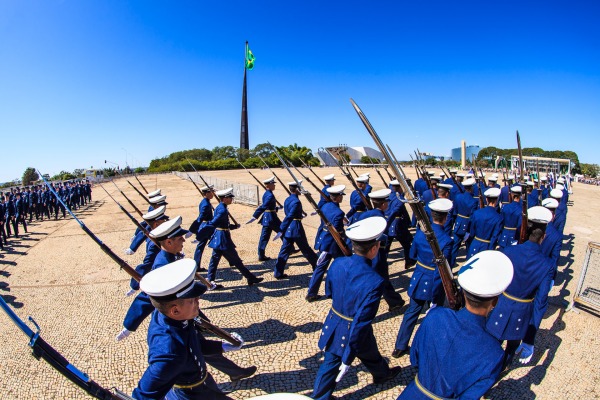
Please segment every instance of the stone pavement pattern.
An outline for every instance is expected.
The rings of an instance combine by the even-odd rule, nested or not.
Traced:
[[[149,319],[124,342],[116,343],[114,337],[120,331],[123,318],[132,300],[124,297],[130,279],[82,230],[73,219],[31,223],[30,233],[17,242],[13,241],[9,252],[0,253],[0,293],[22,319],[31,314],[42,328],[42,337],[76,366],[106,388],[114,386],[131,393],[147,365],[146,333]],[[227,290],[204,294],[200,305],[214,323],[225,329],[240,333],[248,343],[242,350],[227,354],[242,366],[258,365],[255,377],[235,383],[216,370],[211,371],[224,389],[235,390],[231,397],[243,399],[261,394],[285,391],[310,394],[321,356],[317,343],[322,322],[330,307],[328,299],[309,304],[304,300],[311,270],[301,255],[291,256],[288,266],[289,280],[277,281],[272,276],[273,261],[258,263],[256,251],[260,230],[258,225],[243,225],[251,216],[253,208],[235,203],[229,208],[242,227],[231,233],[244,262],[255,274],[266,278],[259,286],[247,287],[245,280],[222,261],[217,275]],[[600,397],[599,344],[600,318],[584,311],[565,313],[563,300],[570,300],[578,280],[588,240],[600,240],[599,228],[595,224],[600,206],[591,202],[599,197],[600,187],[575,184],[574,204],[569,211],[558,278],[550,299],[551,304],[538,337],[535,356],[530,366],[514,366],[486,397],[492,399],[588,399]],[[86,394],[47,365],[34,359],[27,345],[28,340],[4,314],[0,312],[0,377],[3,399],[84,399]],[[99,238],[121,256],[135,228],[100,187],[94,187],[92,205],[77,214]],[[346,399],[393,399],[410,382],[416,371],[406,356],[389,362],[404,367],[400,377],[385,385],[373,385],[371,375],[356,362],[335,391],[336,396]],[[197,215],[199,196],[192,184],[171,174],[140,177],[147,190],[161,188],[167,196],[169,216],[182,215],[186,227]],[[391,353],[403,313],[388,313],[383,301],[374,328],[380,350],[387,358]],[[394,285],[406,300],[406,289],[412,271],[404,271],[401,251],[395,243],[392,249],[390,272]],[[245,171],[212,171],[206,175],[248,183],[255,183]],[[319,223],[317,215],[305,219],[304,224],[311,244]],[[121,179],[116,183],[142,209],[146,208],[141,198]],[[122,257],[134,266],[143,259],[142,249],[134,255]],[[130,208],[111,184],[105,186],[125,208]],[[276,258],[279,242],[269,244],[266,255]],[[195,246],[188,240],[183,248],[188,257],[192,257]],[[375,172],[370,170],[374,189],[383,187]],[[282,204],[286,193],[279,187],[274,194]],[[260,180],[269,177],[268,171],[253,170]],[[321,175],[339,171],[325,168],[315,170]],[[290,180],[284,170],[276,170],[284,181]],[[211,251],[206,249],[202,264],[206,266]],[[305,212],[313,211],[304,198]],[[336,183],[345,183],[351,192],[350,184],[343,178]],[[347,211],[349,195],[341,206]]]

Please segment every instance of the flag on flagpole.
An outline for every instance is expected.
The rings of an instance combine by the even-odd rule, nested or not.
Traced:
[[[246,43],[245,62],[245,67],[247,70],[251,70],[254,68],[254,64],[255,58],[252,52],[249,48],[247,41]]]

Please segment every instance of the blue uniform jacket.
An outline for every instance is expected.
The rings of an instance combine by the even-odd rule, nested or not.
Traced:
[[[344,364],[350,365],[357,355],[378,347],[372,329],[372,322],[376,315],[383,290],[384,281],[372,267],[372,261],[356,254],[349,257],[344,257],[334,260],[328,271],[325,288],[326,296],[332,299],[332,307],[324,322],[320,339],[318,344],[320,348],[339,356]]]
[[[417,191],[420,197],[421,196],[422,197],[424,192],[428,190],[429,188],[426,181],[424,179],[420,178],[414,182],[414,187],[415,191]]]
[[[336,229],[340,234],[343,240],[345,239],[344,224],[344,213],[341,209],[338,203],[332,202],[327,202],[322,208],[323,213],[334,229]],[[323,227],[317,239],[315,247],[318,250],[326,252],[335,256],[343,254],[327,228]]]
[[[506,186],[501,187],[501,192],[499,198],[499,202],[502,206],[506,205],[510,203],[510,188],[508,185]]]
[[[486,250],[494,250],[501,232],[503,219],[501,215],[497,212],[496,208],[485,206],[484,208],[476,210],[471,217],[470,235],[473,239],[469,248],[468,254],[468,258],[481,251]]]
[[[425,191],[421,197],[422,200],[425,205],[426,205],[431,201],[438,198],[436,197],[438,197],[436,192],[429,189]]]
[[[503,225],[502,232],[498,241],[498,245],[501,247],[505,247],[511,245],[511,242],[518,239],[517,228],[520,227],[522,219],[522,204],[519,202],[513,202],[502,207],[500,215],[503,217]]]
[[[181,258],[179,255],[176,255],[168,252],[163,249],[161,249],[156,256],[154,260],[154,262],[152,266],[152,270],[156,269],[173,262],[176,261]]]
[[[236,247],[232,240],[231,240],[229,220],[227,206],[223,203],[219,203],[215,210],[213,219],[209,223],[215,230],[208,244],[208,247],[218,250],[224,251],[228,249],[233,249]]]
[[[477,200],[473,199],[472,194],[466,191],[457,196],[455,201],[453,204],[453,209],[455,220],[454,229],[454,233],[462,237],[469,231],[470,225],[470,220],[473,213],[477,210],[479,205]]]
[[[203,354],[222,354],[222,343],[218,341],[206,340],[196,330],[192,321],[178,321],[170,319],[158,311],[154,311],[148,331],[148,361],[149,365],[132,396],[137,399],[163,399],[174,385],[190,385],[201,381],[208,373]],[[195,395],[190,398],[214,399],[216,395],[221,393],[212,378],[206,380],[204,384],[193,389]]]
[[[142,263],[136,266],[135,270],[142,276],[146,274],[151,271],[154,264],[157,256],[162,249],[158,246],[151,240],[148,237],[146,240],[146,254]],[[131,284],[132,289],[139,290],[139,283],[132,279]]]
[[[301,202],[297,194],[292,194],[284,201],[284,207],[285,217],[280,226],[280,228],[283,233],[283,237],[290,239],[297,239],[301,237],[305,237],[306,235],[301,221],[303,217],[303,211]]]
[[[486,318],[473,314],[465,308],[457,312],[447,308],[438,307],[429,311],[416,333],[411,348],[410,356],[411,364],[418,367],[417,379],[422,387],[438,398],[467,399],[480,399],[497,381],[502,370],[504,354],[499,342],[485,330]],[[431,400],[417,386],[414,379],[397,398],[405,400]]]
[[[438,300],[443,294],[442,281],[435,263],[433,253],[424,233],[419,229],[414,238],[410,251],[410,258],[417,260],[407,293],[411,298],[428,301]],[[449,260],[451,255],[453,241],[446,233],[441,225],[436,224],[432,224],[432,228],[442,251],[445,257]]]
[[[560,257],[560,253],[562,245],[562,240],[563,236],[561,232],[559,232],[553,224],[549,223],[546,229],[546,235],[541,245],[542,247],[542,253],[546,256],[551,258],[553,262],[555,273],[556,275],[556,269],[558,265],[558,261]]]
[[[367,210],[367,208],[359,194],[357,190],[354,190],[350,197],[350,209],[346,215],[349,221],[349,224],[351,224],[357,220],[357,213],[359,214]],[[363,191],[364,196],[368,198],[368,194],[369,194],[372,188],[369,184]]]
[[[444,230],[448,236],[452,235],[453,228],[454,224],[454,205],[451,210],[447,213],[447,216],[446,221],[444,225]],[[427,204],[424,208],[429,218],[430,223],[433,224],[433,218],[432,220],[431,210]],[[421,229],[419,225],[417,225],[417,229]]]
[[[525,335],[533,313],[534,304],[533,300],[541,285],[547,285],[547,281],[551,280],[554,270],[551,258],[543,256],[541,245],[528,241],[519,245],[506,247],[503,251],[509,258],[513,264],[514,274],[511,284],[499,298],[497,305],[490,314],[487,323],[487,330],[495,337],[500,340],[521,340]],[[540,293],[540,298],[543,303],[547,298],[547,287],[544,293]]]
[[[396,238],[400,236],[402,229],[409,229],[410,225],[410,217],[406,208],[406,205],[400,200],[404,200],[404,196],[396,192],[392,191],[389,197],[389,201],[388,208],[385,213],[385,216],[388,222],[387,229],[385,232],[388,236]]]
[[[259,222],[260,222],[262,226],[269,227],[274,230],[279,231],[281,222],[276,213],[276,200],[274,195],[272,191],[268,190],[263,194],[262,203],[256,210],[253,215],[253,218],[260,218]]]
[[[324,194],[320,194],[320,199],[317,205],[321,209],[323,205],[329,202],[323,195]],[[329,185],[325,185],[322,190],[322,193],[328,194],[327,189],[332,186]]]

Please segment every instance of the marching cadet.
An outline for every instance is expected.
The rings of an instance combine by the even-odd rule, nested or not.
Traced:
[[[10,237],[12,234],[10,226],[12,225],[15,237],[18,237],[18,226],[15,219],[15,207],[14,203],[11,199],[12,194],[7,191],[5,199],[5,224],[7,237]]]
[[[261,282],[265,279],[263,277],[258,278],[244,266],[243,262],[236,251],[236,247],[231,238],[230,230],[239,228],[239,225],[229,223],[229,216],[227,208],[233,201],[234,196],[233,191],[233,187],[216,192],[217,196],[221,199],[221,203],[215,208],[214,216],[210,223],[216,229],[207,246],[212,248],[213,252],[208,267],[207,279],[213,284],[216,279],[217,268],[221,258],[224,257],[228,261],[229,265],[237,268],[247,280],[248,287]]]
[[[458,170],[456,169],[450,169],[449,171],[451,176],[444,180],[442,183],[446,184],[451,185],[450,194],[450,200],[454,201],[456,198],[461,192],[462,187],[459,189],[458,185],[464,180],[461,177],[460,182],[457,176]],[[457,186],[453,181],[456,180]],[[464,174],[461,175],[464,177]]]
[[[5,207],[5,199],[4,195],[0,192],[0,249],[4,250],[4,245],[8,245],[7,240],[7,235],[5,229],[6,220],[5,213],[6,212]]]
[[[510,193],[510,189],[513,185],[514,176],[512,175],[507,175],[509,176],[505,179],[502,180],[507,184],[501,188],[501,192],[499,197],[499,201],[501,208],[510,203],[511,201]]]
[[[541,245],[544,238],[546,229],[552,218],[552,213],[544,207],[537,206],[529,209],[528,214],[527,241],[519,245],[506,247],[503,252],[512,262],[514,269],[514,277],[511,283],[499,298],[498,303],[489,316],[486,327],[489,333],[501,341],[508,340],[505,352],[504,365],[509,366],[518,348],[522,358],[527,358],[533,351],[532,347],[524,346],[518,347],[525,336],[531,323],[534,310],[537,305],[546,303],[554,269],[552,260],[543,254]]]
[[[398,180],[396,179],[389,183],[390,191],[389,202],[384,216],[388,220],[387,241],[385,245],[385,253],[389,255],[392,243],[395,238],[403,248],[405,261],[404,268],[408,269],[412,267],[416,264],[416,260],[412,259],[410,255],[413,237],[410,231],[411,220],[404,202],[405,198]]]
[[[15,206],[15,236],[18,237],[18,225],[20,222],[23,226],[25,233],[27,233],[27,226],[25,216],[25,212],[24,208],[25,208],[24,202],[25,202],[20,191],[17,191],[16,195]]]
[[[328,194],[328,193],[327,189],[335,185],[335,175],[333,174],[329,174],[323,177],[323,179],[326,184],[322,189],[321,192],[321,196],[319,201],[317,205],[321,209],[324,204],[328,202],[329,202],[328,199],[323,196],[323,194]]]
[[[559,203],[559,204],[555,211],[554,215],[553,224],[556,228],[561,234],[564,232],[564,228],[566,223],[567,211],[567,203],[562,201],[566,196],[560,184],[556,185],[560,188],[552,189],[550,192],[550,197],[556,199]]]
[[[450,198],[451,190],[454,186],[450,184],[438,183],[437,198],[443,198],[451,200]],[[446,221],[444,225],[444,231],[451,237],[454,224],[454,216],[453,210],[449,210]],[[425,208],[430,217],[430,209],[427,205]]]
[[[161,195],[161,188],[149,193],[148,194],[148,201],[149,203],[148,212],[152,211],[156,208],[164,205],[165,206],[169,204],[166,201],[166,195]],[[134,254],[141,245],[141,244],[145,242],[146,238],[142,231],[137,227],[130,245],[125,251],[125,254],[130,255]],[[140,224],[145,228],[148,229],[149,225],[144,221]]]
[[[298,247],[314,271],[317,263],[317,257],[315,253],[308,243],[306,235],[302,223],[303,215],[304,215],[301,202],[299,198],[301,194],[297,181],[293,181],[288,183],[290,194],[284,203],[284,207],[285,217],[280,226],[280,231],[273,240],[274,241],[281,237],[283,242],[275,265],[274,277],[279,280],[290,277],[284,272],[287,261],[294,248],[294,242]],[[300,179],[299,183],[303,182]]]
[[[485,250],[491,250],[495,249],[498,239],[502,229],[502,218],[495,208],[500,194],[500,189],[496,188],[489,188],[483,194],[487,200],[487,206],[477,210],[472,215],[469,234],[471,241],[466,258],[470,258],[479,252]]]
[[[527,205],[529,209],[535,206],[539,206],[539,200],[538,193],[537,189],[534,188],[534,183],[533,181],[530,181],[526,182],[527,193],[528,199],[527,198],[528,203]]]
[[[425,191],[426,191],[430,188],[429,187],[427,183],[427,179],[428,175],[424,172],[422,172],[421,176],[415,181],[414,186],[415,191],[419,193],[419,197],[422,197]]]
[[[473,196],[473,186],[476,182],[472,177],[461,182],[465,191],[457,195],[455,202],[453,202],[453,209],[455,220],[453,232],[454,236],[453,241],[452,254],[449,262],[451,267],[455,266],[457,255],[462,242],[468,240],[468,234],[470,227],[470,220],[472,215],[478,208],[478,201]]]
[[[542,200],[548,198],[550,189],[549,190],[549,186],[547,184],[548,178],[546,177],[541,177],[540,180],[540,187]]]
[[[386,229],[381,236],[379,250],[372,263],[374,269],[384,280],[382,289],[383,291],[382,296],[388,305],[388,310],[391,312],[401,309],[405,302],[404,300],[395,290],[389,279],[389,270],[387,245],[387,241],[390,240],[388,234],[391,223],[386,218],[387,224]],[[390,202],[391,189],[382,189],[368,194],[373,204],[373,209],[365,212],[360,215],[358,221],[373,217],[380,217],[384,218]],[[396,222],[394,218],[391,222]]]
[[[372,261],[377,255],[381,243],[377,240],[386,228],[386,220],[381,217],[371,217],[359,221],[348,227],[347,231],[354,251],[354,255],[336,259],[329,270],[326,282],[326,296],[332,299],[332,306],[324,322],[318,346],[325,352],[324,360],[320,367],[315,380],[312,399],[330,399],[336,385],[348,370],[354,359],[358,358],[372,375],[374,384],[381,384],[395,378],[402,369],[398,366],[391,368],[379,352],[371,324],[376,315],[383,289],[383,279],[372,269]]]
[[[346,217],[351,225],[354,222],[359,219],[359,215],[367,210],[366,206],[357,190],[354,190],[350,197],[350,209],[346,215]],[[369,174],[363,174],[356,178],[356,182],[358,187],[366,198],[368,196],[372,189],[371,185],[369,185]]]
[[[338,257],[343,256],[342,250],[322,222],[322,227],[316,239],[315,249],[319,251],[319,255],[315,269],[310,280],[306,300],[310,302],[317,301],[320,297],[318,293],[322,280],[331,260]],[[345,185],[338,185],[327,188],[327,192],[330,198],[329,202],[325,203],[321,209],[326,218],[331,224],[332,228],[338,231],[343,241],[345,237],[344,230],[344,213],[340,208],[339,204],[343,200]]]
[[[512,202],[502,207],[500,214],[503,220],[503,225],[502,232],[498,241],[498,245],[501,250],[508,246],[512,245],[514,241],[518,239],[517,235],[518,227],[520,227],[522,219],[522,205],[521,201],[522,187],[517,185],[510,188]]]
[[[273,193],[276,184],[274,175],[271,177],[262,181],[266,189],[262,199],[262,204],[257,208],[252,217],[246,224],[249,224],[253,222],[258,218],[262,226],[261,234],[258,245],[258,261],[267,261],[272,259],[265,255],[266,247],[273,231],[279,234],[281,221],[277,215],[277,205],[275,197]]]
[[[545,235],[546,235],[542,244],[542,252],[553,260],[555,267],[555,271],[553,279],[555,278],[562,245],[562,238],[563,234],[556,227],[553,223],[549,223],[546,228]],[[555,217],[555,213],[559,205],[558,201],[554,198],[548,198],[542,201],[542,206],[546,208],[552,212],[553,221]]]
[[[207,370],[206,355],[220,355],[225,351],[239,350],[242,346],[236,347],[224,342],[205,339],[194,326],[193,319],[199,315],[199,298],[206,290],[205,286],[194,280],[196,266],[193,260],[187,259],[171,263],[160,269],[156,269],[147,274],[141,281],[141,289],[150,296],[150,300],[155,308],[148,332],[148,366],[132,395],[137,400],[170,398],[177,399],[228,399],[226,395],[221,392],[213,378]]]
[[[509,258],[497,251],[483,251],[467,261],[458,273],[458,282],[463,291],[466,306],[458,311],[440,307],[431,310],[424,319],[415,335],[410,353],[411,365],[418,367],[418,373],[400,395],[397,400],[466,399],[480,399],[496,383],[502,370],[504,356],[499,341],[485,330],[486,319],[498,301],[498,297],[508,286],[513,278],[513,267]]]
[[[37,219],[37,209],[38,195],[35,184],[31,189],[29,197],[29,222],[31,222],[33,217],[34,213],[36,214],[36,221]]]
[[[438,198],[437,193],[439,185],[441,178],[436,176],[432,176],[430,177],[431,185],[432,187],[425,191],[422,196],[422,200],[425,206],[431,201]]]
[[[214,198],[214,190],[212,186],[203,186],[200,190],[203,197],[199,205],[199,214],[197,218],[190,227],[190,232],[195,233],[197,244],[194,254],[194,258],[198,271],[205,271],[206,269],[201,267],[201,259],[206,245],[212,236],[215,230],[214,226],[210,225],[209,223],[213,218],[213,208],[210,202],[210,200]]]
[[[497,183],[498,179],[498,174],[494,173],[488,180],[488,188],[496,188],[501,189],[500,185]]]
[[[418,229],[411,248],[411,258],[418,260],[407,291],[410,298],[410,303],[404,314],[399,330],[392,355],[395,359],[409,352],[408,344],[420,313],[431,304],[443,306],[445,295],[440,277],[429,242],[422,231]],[[446,259],[450,259],[452,247],[452,240],[443,229],[448,213],[452,208],[452,202],[448,199],[435,199],[429,205],[433,222],[432,228],[438,243]]]

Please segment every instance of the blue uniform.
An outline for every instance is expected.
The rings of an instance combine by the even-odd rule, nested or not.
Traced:
[[[501,192],[498,200],[501,207],[503,207],[510,203],[510,187],[511,186],[508,185],[501,187]]]
[[[405,203],[401,202],[404,200],[404,196],[396,192],[393,188],[391,195],[390,193],[388,208],[385,213],[385,217],[388,222],[386,233],[388,237],[385,247],[385,251],[389,254],[392,243],[394,239],[399,241],[404,251],[405,262],[410,263],[414,261],[410,258],[410,254],[413,238],[409,230],[411,224],[409,215]]]
[[[261,234],[258,245],[258,253],[259,259],[265,258],[265,251],[272,232],[280,232],[280,226],[281,222],[276,213],[277,212],[276,201],[275,197],[272,191],[266,190],[264,194],[263,193],[262,203],[256,210],[253,215],[253,218],[260,219],[259,221],[262,226]]]
[[[149,238],[146,238],[146,254],[142,263],[136,266],[135,270],[142,276],[150,272],[155,261],[156,257],[161,250],[161,248],[157,245]],[[132,278],[130,282],[130,287],[135,290],[139,290],[139,282]]]
[[[502,370],[503,352],[499,342],[485,330],[486,318],[472,313],[465,308],[457,312],[446,308],[438,307],[429,312],[418,329],[412,344],[410,355],[411,365],[418,367],[418,373],[414,380],[407,386],[398,398],[404,400],[429,400],[433,398],[462,399],[480,399],[497,381]],[[425,394],[426,390],[430,395]]]
[[[320,262],[317,263],[309,284],[308,292],[308,296],[316,296],[328,266],[332,258],[336,258],[343,255],[341,250],[329,232],[326,228],[322,228],[317,238],[315,248],[320,251],[319,258]],[[345,236],[344,227],[344,213],[340,208],[339,204],[334,202],[328,202],[321,207],[323,213],[334,229],[338,231],[343,240]],[[327,255],[321,256],[324,251]]]
[[[327,189],[331,187],[331,185],[326,185],[322,188],[321,192],[322,192],[320,195],[320,199],[317,205],[319,207],[317,208],[322,208],[323,205],[329,202],[328,198],[325,198],[322,193],[328,194]]]
[[[548,223],[546,230],[546,235],[542,243],[542,252],[546,257],[550,257],[552,259],[554,267],[554,275],[553,280],[556,275],[556,272],[560,255],[562,244],[563,234],[557,230],[555,226],[551,223]]]
[[[470,222],[472,214],[477,210],[479,205],[477,200],[473,198],[472,194],[466,191],[458,195],[453,205],[453,209],[455,220],[453,232],[454,233],[452,253],[451,257],[449,260],[450,265],[452,268],[455,264],[459,249],[467,232],[469,232],[471,222]]]
[[[346,215],[349,225],[360,219],[360,214],[366,211],[367,208],[360,195],[358,191],[354,190],[350,197],[350,209]],[[371,185],[367,185],[362,191],[363,195],[367,198],[372,189]]]
[[[170,399],[203,399],[214,399],[225,398],[207,369],[204,355],[222,353],[222,342],[206,340],[195,328],[192,320],[180,321],[173,320],[155,310],[148,332],[148,361],[149,365],[132,395],[136,399],[144,400],[149,399],[163,399],[166,395]],[[196,384],[203,381],[203,383],[188,389],[177,388],[177,385],[186,386]]]
[[[190,228],[190,231],[196,234],[196,239],[198,242],[194,254],[194,258],[198,270],[200,269],[200,265],[204,249],[205,249],[206,245],[214,233],[215,229],[213,225],[210,224],[213,218],[213,210],[209,199],[205,198],[199,203],[199,215]]]
[[[501,232],[503,219],[494,207],[485,206],[484,208],[476,210],[471,217],[470,236],[472,240],[469,247],[467,255],[467,260],[480,251],[489,250],[494,250]]]
[[[512,242],[518,239],[517,228],[520,227],[522,219],[522,206],[521,202],[514,202],[502,207],[500,215],[503,219],[503,225],[502,232],[498,241],[498,246],[502,249],[512,244]]]
[[[292,193],[284,202],[284,207],[285,217],[280,226],[281,231],[283,232],[282,237],[283,242],[276,262],[274,274],[276,278],[281,277],[284,273],[285,266],[290,254],[293,250],[295,243],[311,266],[314,272],[317,260],[317,256],[308,243],[302,223],[303,211],[301,202],[297,194]]]
[[[138,227],[135,232],[130,245],[129,248],[134,253],[138,250],[141,245],[145,241],[146,237],[143,231]],[[142,221],[140,225],[148,231],[152,230],[149,225],[146,221]]]
[[[427,303],[433,302],[437,305],[443,305],[445,295],[437,266],[434,261],[433,253],[423,231],[418,231],[415,236],[411,250],[411,258],[416,259],[417,261],[407,292],[410,297],[410,303],[404,315],[397,337],[395,345],[395,349],[404,350],[408,348],[408,343],[418,319],[419,314],[423,311]],[[434,223],[432,228],[439,245],[446,259],[450,259],[452,248],[452,240],[445,232],[442,226]]]
[[[314,386],[313,399],[329,399],[335,388],[335,381],[341,362],[349,366],[355,358],[359,358],[376,380],[386,377],[389,373],[389,367],[378,350],[371,323],[376,316],[382,292],[383,279],[372,269],[372,261],[358,254],[334,260],[328,273],[325,290],[327,297],[332,299],[332,307],[325,320],[319,342],[319,348],[325,351],[325,358],[318,371]]]
[[[230,266],[236,267],[249,282],[256,278],[244,265],[237,252],[236,247],[231,238],[230,230],[229,217],[227,207],[224,203],[220,203],[215,209],[214,216],[210,223],[215,229],[214,233],[207,246],[212,248],[213,252],[209,264],[207,278],[211,282],[215,280],[218,265],[222,256],[226,258]]]
[[[566,223],[567,211],[567,202],[563,199],[567,198],[563,190],[563,196],[559,201],[559,205],[555,211],[555,215],[552,223],[555,227],[561,234],[564,232],[564,228]]]
[[[437,192],[434,190],[429,189],[425,191],[421,197],[422,200],[425,205],[428,205],[431,200],[437,199]]]
[[[429,187],[426,181],[422,178],[418,178],[414,183],[414,186],[415,192],[416,190],[421,198],[426,190],[427,191]]]

